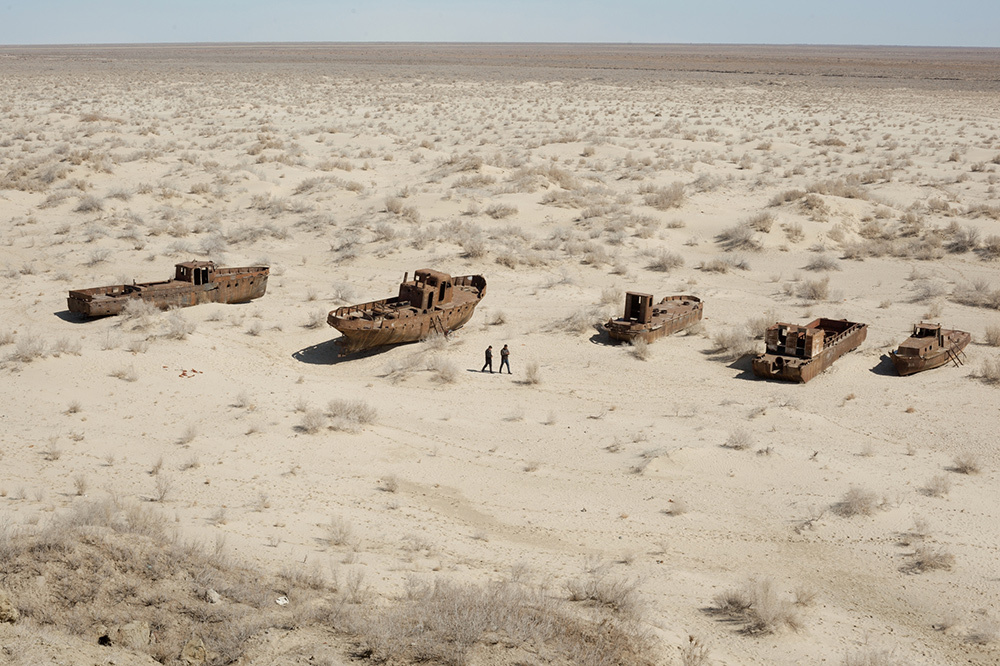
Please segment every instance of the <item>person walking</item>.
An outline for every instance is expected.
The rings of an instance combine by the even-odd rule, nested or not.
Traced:
[[[501,374],[503,369],[506,366],[508,370],[508,374],[512,374],[509,363],[509,350],[507,345],[505,344],[501,351],[501,361],[499,371]]]
[[[492,350],[492,346],[488,346],[485,352],[485,363],[480,372],[484,372],[488,366],[491,375],[493,373],[492,364],[492,359],[493,355]]]

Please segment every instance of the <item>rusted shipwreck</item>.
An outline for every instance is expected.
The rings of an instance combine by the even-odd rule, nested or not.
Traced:
[[[603,326],[613,340],[631,343],[639,339],[649,342],[687,328],[702,319],[704,303],[698,298],[690,295],[681,295],[667,296],[654,305],[652,295],[636,292],[627,292],[625,296],[625,308],[623,317],[610,319]]]
[[[92,317],[119,314],[129,301],[143,300],[163,309],[175,307],[185,307],[210,302],[233,303],[245,302],[264,296],[270,268],[263,266],[241,267],[217,267],[212,261],[176,263],[174,278],[166,281],[116,285],[69,291],[68,309],[72,312]]]
[[[963,365],[964,350],[971,341],[971,333],[952,329],[942,329],[940,324],[922,322],[914,326],[912,335],[900,344],[896,350],[890,352],[889,355],[899,375],[903,376],[938,367],[950,362],[958,366]]]
[[[867,333],[867,324],[833,319],[819,318],[803,326],[779,322],[768,328],[765,335],[766,351],[755,357],[752,363],[753,373],[759,377],[805,383],[826,369],[844,354],[858,347],[865,340]]]
[[[435,333],[444,334],[461,327],[471,319],[475,309],[486,293],[486,279],[479,275],[453,277],[445,273],[429,269],[415,270],[413,281],[408,279],[408,273],[400,285],[398,296],[371,302],[341,307],[328,313],[328,324],[342,333],[345,339],[341,344],[341,353],[355,352],[386,345],[419,341]]]

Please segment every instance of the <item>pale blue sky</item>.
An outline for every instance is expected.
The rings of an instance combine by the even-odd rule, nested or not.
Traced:
[[[506,0],[0,0],[0,44],[203,42],[358,41],[736,43],[767,44],[847,44],[1000,47],[1000,0]]]

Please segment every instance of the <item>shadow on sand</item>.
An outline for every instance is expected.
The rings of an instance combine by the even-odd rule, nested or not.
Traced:
[[[882,376],[895,376],[897,373],[891,359],[887,354],[883,354],[880,358],[879,364],[870,369],[871,373]]]
[[[383,347],[342,355],[340,351],[340,342],[345,338],[341,336],[303,349],[293,353],[293,358],[304,363],[322,365],[333,365],[378,355],[391,347]]]
[[[752,355],[744,355],[726,366],[729,368],[740,372],[733,378],[748,381],[765,381],[764,379],[755,375],[752,370]]]
[[[68,323],[80,324],[103,319],[106,317],[88,317],[81,314],[72,312],[68,310],[61,310],[63,311],[54,312],[53,315]]]
[[[610,346],[615,346],[626,343],[617,340],[613,340],[606,330],[597,330],[588,340],[593,344],[598,344]]]

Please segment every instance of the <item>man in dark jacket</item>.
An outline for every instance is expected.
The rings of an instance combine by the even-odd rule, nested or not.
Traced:
[[[488,346],[485,352],[485,363],[481,370],[481,373],[485,371],[488,366],[491,374],[493,373],[492,364],[492,346]]]
[[[501,351],[501,360],[500,367],[498,372],[502,373],[503,368],[506,366],[508,370],[508,374],[512,374],[510,369],[509,360],[509,350],[507,345],[505,344]]]

